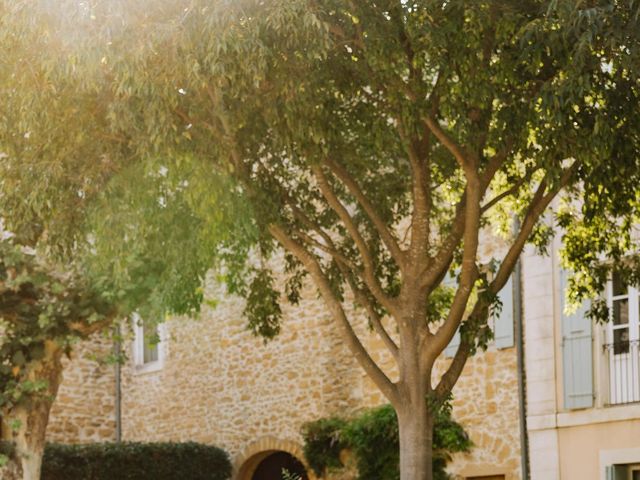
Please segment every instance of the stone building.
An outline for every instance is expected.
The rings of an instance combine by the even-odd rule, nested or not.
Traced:
[[[129,346],[129,361],[121,371],[121,420],[123,440],[180,441],[192,440],[221,446],[231,454],[238,480],[269,477],[254,475],[257,470],[292,456],[302,460],[300,429],[303,423],[331,415],[348,415],[366,407],[385,403],[385,399],[356,363],[335,328],[315,290],[309,287],[299,305],[285,309],[282,333],[268,344],[249,333],[242,315],[243,302],[226,294],[222,288],[210,286],[207,295],[217,300],[216,309],[205,305],[199,319],[176,318],[158,327],[161,341],[155,348],[144,344],[144,327],[137,326]],[[475,445],[470,453],[455,455],[449,470],[464,479],[520,479],[520,445],[517,373],[509,290],[504,299],[504,315],[494,323],[505,326],[488,349],[470,360],[454,391],[454,417],[465,427]],[[115,439],[115,377],[113,367],[100,364],[90,358],[108,352],[112,345],[97,340],[78,350],[65,372],[65,378],[52,413],[48,435],[50,441],[75,442],[107,441]],[[393,376],[390,357],[374,335],[368,332],[364,318],[356,327],[362,340],[370,346],[375,358]],[[448,356],[455,346],[454,340],[437,366],[440,370],[450,361]]]
[[[199,319],[174,319],[159,327],[162,340],[156,348],[145,347],[140,326],[129,345],[130,361],[122,370],[122,437],[126,440],[192,440],[219,445],[229,451],[234,461],[236,479],[271,478],[260,475],[272,466],[302,458],[300,428],[304,422],[335,414],[347,414],[385,401],[350,355],[313,290],[309,288],[299,306],[286,309],[282,335],[268,344],[248,333],[242,315],[242,302],[211,286],[208,294],[220,301],[215,309],[205,306]],[[529,249],[522,257],[522,310],[524,320],[527,440],[531,478],[535,480],[634,480],[640,478],[640,290],[612,278],[605,295],[613,311],[612,322],[594,326],[581,309],[569,315],[564,308],[564,275],[559,266],[557,240],[550,255],[542,258]],[[469,361],[454,391],[454,416],[462,423],[476,446],[469,454],[456,454],[449,470],[462,479],[522,479],[516,351],[513,333],[513,316],[496,321],[496,341]],[[107,353],[112,345],[98,340],[79,349],[69,367],[51,417],[49,440],[78,442],[115,439],[115,377],[113,368],[86,357]],[[357,332],[374,349],[378,362],[390,366],[390,361],[362,321]],[[509,287],[501,293],[508,313]],[[442,368],[449,360],[445,352],[437,367]]]

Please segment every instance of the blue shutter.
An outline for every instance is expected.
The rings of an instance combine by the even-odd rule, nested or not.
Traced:
[[[444,351],[445,357],[454,357],[460,343],[460,333],[458,328],[455,333],[450,342]],[[457,286],[457,281],[456,277],[450,274],[447,274],[441,285],[454,288],[458,287]]]
[[[460,334],[459,330],[457,330],[454,335],[447,347],[444,349],[445,357],[451,357],[455,356],[455,354],[460,343]]]
[[[562,338],[563,377],[564,405],[566,409],[588,408],[593,406],[593,378],[592,325],[591,320],[585,315],[589,308],[589,303],[585,301],[577,311],[569,315],[565,312],[566,300],[566,290],[568,275],[568,271],[560,270],[560,283],[561,289],[560,294]]]
[[[511,275],[508,280],[498,295],[502,304],[502,308],[499,314],[494,317],[494,334],[495,344],[498,349],[510,348],[514,346],[514,316],[513,293],[513,278]]]

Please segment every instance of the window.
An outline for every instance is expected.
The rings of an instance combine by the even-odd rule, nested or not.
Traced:
[[[608,304],[611,314],[611,318],[606,327],[606,340],[605,349],[608,359],[609,393],[609,404],[617,404],[635,402],[640,401],[640,353],[639,349],[640,337],[640,293],[638,289],[626,284],[618,273],[614,273],[607,289]]]
[[[606,480],[640,480],[640,465],[636,464],[631,465],[614,465],[606,467]]]
[[[157,325],[151,326],[143,325],[143,362],[145,364],[155,362],[159,360],[159,348],[158,327]]]
[[[162,326],[150,322],[146,322],[136,314],[133,316],[134,328],[133,359],[137,371],[145,372],[159,370],[162,366],[165,339],[162,334]]]

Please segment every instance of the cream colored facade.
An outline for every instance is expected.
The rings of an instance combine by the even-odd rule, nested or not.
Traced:
[[[523,258],[524,277],[523,298],[525,320],[528,425],[531,463],[531,476],[533,480],[632,480],[640,477],[640,472],[633,474],[636,465],[640,470],[640,406],[631,395],[624,399],[632,402],[617,404],[609,382],[611,373],[611,358],[605,346],[607,342],[606,325],[593,325],[591,341],[592,365],[592,406],[584,408],[571,408],[564,396],[568,379],[564,377],[567,358],[563,358],[562,304],[557,245],[550,257],[542,258],[529,251]],[[619,382],[624,382],[631,391],[639,380],[637,369],[631,368]]]

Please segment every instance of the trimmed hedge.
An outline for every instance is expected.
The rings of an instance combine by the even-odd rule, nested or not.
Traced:
[[[48,444],[45,449],[42,472],[42,480],[171,480],[179,479],[200,480],[228,480],[231,476],[232,467],[227,453],[218,448],[193,442],[177,443],[102,443],[78,445]]]

